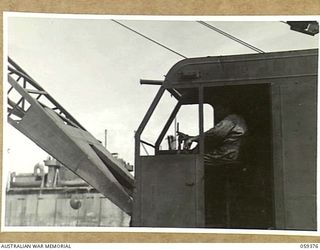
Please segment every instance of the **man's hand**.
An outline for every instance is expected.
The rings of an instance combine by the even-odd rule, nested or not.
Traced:
[[[196,136],[190,136],[181,132],[177,132],[179,137],[179,146],[183,141],[183,149],[185,150],[189,150],[193,142],[197,142],[198,141],[198,137]]]
[[[188,139],[184,141],[183,149],[188,150],[190,149],[192,144],[194,140],[194,138],[193,137],[189,137]]]
[[[179,147],[180,149],[183,142],[183,149],[186,149],[186,141],[190,139],[190,136],[181,132],[177,131],[178,139]]]
[[[186,139],[190,138],[190,136],[184,133],[177,131],[177,134],[179,138],[179,140],[183,141],[184,140],[188,140]]]

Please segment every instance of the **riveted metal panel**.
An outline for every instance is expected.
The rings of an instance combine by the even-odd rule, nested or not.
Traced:
[[[64,194],[66,195],[59,196],[56,201],[56,208],[55,221],[55,225],[62,226],[77,226],[78,224],[78,217],[81,207],[77,210],[72,208],[70,205],[70,200],[71,196],[68,194]],[[83,210],[83,206],[82,204],[82,208]]]
[[[57,195],[54,195],[54,197],[48,195],[45,195],[38,197],[37,218],[37,225],[50,226],[54,226],[55,224],[56,203]]]
[[[214,84],[220,82],[230,82],[230,84],[234,84],[239,81],[259,80],[264,79],[268,80],[292,77],[301,77],[309,75],[314,75],[317,70],[317,61],[312,59],[317,56],[317,49],[311,50],[289,51],[281,52],[277,52],[262,54],[254,54],[217,57],[195,58],[182,60],[172,67],[166,76],[165,82],[165,86],[170,87],[180,87],[181,85],[200,84],[205,83]],[[186,74],[190,74],[190,72],[197,72],[197,77],[191,79],[183,77]]]
[[[102,226],[108,227],[117,226],[129,226],[130,217],[109,200],[96,192],[93,193],[69,192],[65,190],[51,189],[49,193],[45,189],[46,194],[40,194],[39,191],[26,190],[22,194],[18,191],[12,191],[6,195],[5,221],[5,225],[10,227],[11,226],[91,226],[95,227]],[[78,209],[73,209],[69,203],[72,198],[79,200],[81,204]]]
[[[166,227],[200,227],[202,222],[199,221],[199,203],[203,202],[198,194],[199,186],[203,186],[203,176],[197,178],[197,168],[200,168],[196,155],[159,155],[151,157],[141,157],[141,164],[142,184],[140,192],[142,202],[141,213],[141,226]]]
[[[279,220],[282,216],[281,223],[277,226],[282,229],[316,230],[316,152],[317,146],[316,142],[317,128],[317,116],[316,112],[317,94],[317,87],[316,78],[309,78],[281,81],[272,87],[278,91],[272,96],[278,103],[274,102],[274,120],[279,120],[279,126],[274,127],[274,141],[278,145],[274,154],[278,155],[275,165],[275,177],[277,181],[275,187],[276,195],[278,195],[275,206]]]

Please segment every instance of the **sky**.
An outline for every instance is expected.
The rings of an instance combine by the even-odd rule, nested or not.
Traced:
[[[107,149],[112,153],[117,152],[122,159],[134,164],[134,134],[160,86],[140,85],[140,79],[162,80],[171,67],[183,58],[122,27],[109,19],[85,19],[80,15],[75,19],[64,18],[61,14],[59,18],[29,17],[7,17],[7,54],[17,63],[45,89],[94,136],[104,143],[104,130],[108,131]],[[120,16],[117,20],[187,57],[197,57],[257,53],[221,35],[194,21],[182,21],[128,20]],[[206,21],[210,24],[267,52],[317,48],[319,35],[310,36],[290,30],[288,25],[279,21]],[[4,148],[6,171],[24,173],[33,172],[34,165],[46,159],[48,155],[26,137],[9,125],[4,130],[5,143]],[[174,104],[174,99],[167,97],[148,128],[141,138],[152,142]],[[184,112],[177,118],[185,121],[190,120],[190,113]],[[185,132],[193,133],[186,123],[183,128]]]

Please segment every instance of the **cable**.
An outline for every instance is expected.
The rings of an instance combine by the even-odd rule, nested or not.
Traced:
[[[233,40],[253,50],[259,53],[266,53],[260,49],[249,44],[244,41],[237,38],[217,28],[203,21],[196,21],[199,23],[207,27],[208,28],[213,30]]]
[[[110,20],[116,23],[133,32],[154,43],[174,53],[186,59],[187,57],[177,52],[162,44],[150,38],[127,26],[115,20],[112,19]]]

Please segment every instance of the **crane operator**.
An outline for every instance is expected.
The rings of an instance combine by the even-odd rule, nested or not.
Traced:
[[[215,117],[219,122],[215,126],[204,133],[205,143],[204,160],[205,166],[215,165],[219,165],[227,163],[231,163],[237,161],[239,157],[241,142],[243,138],[247,132],[247,126],[245,121],[242,116],[231,112],[230,106],[220,105],[215,106]],[[179,132],[180,136],[182,136],[184,141],[184,149],[190,149],[192,142],[199,142],[200,136],[190,136]],[[196,150],[198,146],[197,147],[192,150]]]

